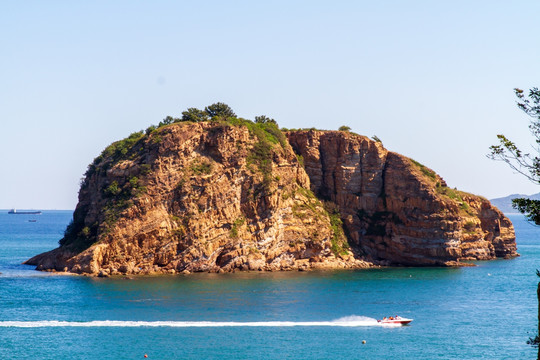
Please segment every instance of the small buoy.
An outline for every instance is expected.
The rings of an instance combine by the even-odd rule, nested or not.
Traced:
[[[144,358],[148,358],[148,355],[146,354],[144,354]]]
[[[362,340],[362,344],[366,344],[366,340]]]

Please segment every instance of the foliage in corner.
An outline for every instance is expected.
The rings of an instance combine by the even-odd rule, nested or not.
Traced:
[[[512,169],[521,174],[531,181],[536,184],[540,184],[540,156],[539,152],[540,144],[540,90],[534,86],[529,92],[527,96],[523,90],[516,88],[513,90],[518,99],[517,106],[531,118],[529,126],[530,131],[538,148],[535,149],[535,154],[525,153],[512,141],[502,134],[497,135],[499,143],[490,147],[490,151],[488,158],[499,161],[502,161],[509,165]],[[526,214],[528,220],[533,221],[535,224],[540,225],[540,200],[532,200],[524,198],[513,199],[513,207],[522,213]]]
[[[512,200],[512,206],[516,209],[521,213],[525,214],[527,220],[531,221],[540,226],[540,200],[535,200],[524,198],[517,198]]]

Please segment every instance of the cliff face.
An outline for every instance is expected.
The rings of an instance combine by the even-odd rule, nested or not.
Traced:
[[[278,270],[322,268],[359,268],[379,265],[456,265],[461,259],[486,259],[517,256],[512,223],[485,199],[448,188],[443,180],[431,170],[401,155],[387,151],[381,144],[352,133],[332,131],[299,131],[283,134],[272,124],[257,124],[237,119],[227,122],[176,123],[143,133],[137,133],[108,147],[89,167],[79,193],[79,202],[59,248],[32,258],[26,263],[36,265],[38,270],[65,271],[96,275],[169,273],[193,271]]]
[[[37,269],[106,275],[123,273],[128,274],[171,273],[183,271],[283,270],[287,269],[368,267],[368,263],[353,258],[340,226],[310,190],[310,181],[282,133],[270,126],[266,131],[256,126],[249,127],[222,123],[180,123],[161,128],[147,135],[135,134],[123,141],[112,145],[90,166],[81,188],[73,223],[69,226],[60,248],[31,258],[27,263],[37,265]]]
[[[305,168],[311,180],[312,190],[319,196],[337,204],[349,237],[349,242],[358,255],[382,264],[421,265],[453,265],[463,259],[487,260],[497,257],[508,257],[517,256],[513,227],[510,221],[484,198],[447,188],[445,181],[428,168],[401,155],[388,151],[380,144],[365,137],[345,132],[297,131],[288,133],[288,138],[295,151],[303,157]]]

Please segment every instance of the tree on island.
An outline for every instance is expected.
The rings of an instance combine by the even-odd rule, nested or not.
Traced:
[[[195,108],[188,108],[186,111],[182,112],[182,121],[185,121],[200,122],[209,120],[209,117],[207,113],[203,110],[202,110]]]
[[[206,107],[205,106],[205,111],[208,115],[211,118],[218,117],[222,117],[226,118],[231,117],[236,117],[236,115],[230,106],[224,103],[218,102],[213,104]]]
[[[182,112],[182,118],[178,119],[174,118],[175,122],[181,121],[200,122],[208,121],[215,118],[223,118],[236,117],[236,115],[230,106],[224,103],[218,102],[208,106],[203,110],[198,109],[193,107],[186,110]],[[171,118],[169,115],[166,119]],[[160,127],[162,124],[160,122]]]
[[[266,115],[262,115],[258,116],[255,116],[255,123],[263,124],[272,123],[277,125],[277,122],[272,118],[267,117]]]
[[[513,89],[518,99],[517,105],[523,111],[532,118],[529,125],[529,129],[536,143],[535,154],[524,153],[517,146],[517,145],[502,134],[497,135],[499,140],[499,144],[490,147],[491,153],[487,156],[494,160],[502,161],[506,163],[513,169],[527,178],[534,183],[540,185],[540,90],[534,86],[526,96],[523,90],[517,88]],[[540,200],[533,200],[525,198],[517,198],[512,200],[512,206],[527,217],[528,220],[535,223],[536,225],[540,225]],[[537,287],[538,309],[538,333],[535,338],[530,338],[528,343],[535,346],[540,344],[540,281]],[[540,346],[537,355],[540,360]],[[536,270],[536,274],[540,277],[540,271]]]

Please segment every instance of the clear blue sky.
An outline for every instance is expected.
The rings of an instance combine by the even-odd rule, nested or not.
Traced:
[[[168,115],[179,116],[187,107],[202,107],[218,101],[227,102],[242,118],[265,114],[276,119],[283,128],[312,127],[335,130],[341,125],[349,125],[355,132],[369,136],[377,135],[388,149],[407,155],[436,170],[451,186],[491,198],[514,193],[536,193],[540,189],[506,167],[485,157],[500,132],[526,147],[533,142],[527,130],[528,118],[517,109],[512,89],[540,86],[540,1],[283,1],[133,1],[122,1],[4,1],[0,3],[0,95],[1,143],[0,208],[74,209],[80,180],[88,164],[110,143],[156,123]]]

